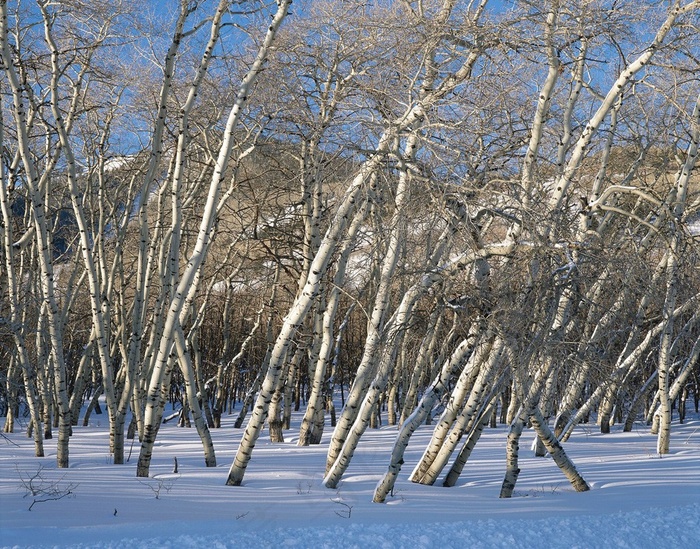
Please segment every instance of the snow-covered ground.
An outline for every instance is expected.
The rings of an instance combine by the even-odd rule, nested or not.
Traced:
[[[213,432],[219,467],[205,468],[196,431],[165,423],[160,430],[148,481],[134,477],[139,447],[136,443],[125,466],[110,465],[105,415],[94,415],[89,427],[76,427],[71,442],[70,469],[55,468],[55,439],[46,441],[46,458],[33,458],[33,444],[22,431],[0,439],[0,547],[196,548],[223,547],[375,548],[571,547],[700,548],[700,417],[693,413],[684,426],[674,422],[671,453],[660,459],[655,452],[655,439],[642,424],[632,432],[601,435],[594,426],[581,426],[564,446],[593,490],[575,494],[550,458],[536,458],[526,451],[534,435],[526,430],[521,445],[521,474],[513,499],[501,500],[498,495],[504,471],[505,427],[486,430],[455,488],[416,485],[406,480],[432,431],[426,426],[414,435],[399,482],[385,505],[370,503],[374,487],[384,470],[396,430],[388,427],[366,433],[340,488],[332,491],[321,486],[326,446],[297,448],[296,430],[289,431],[283,444],[270,444],[266,436],[260,438],[241,488],[223,485],[243,430],[232,428],[233,416],[226,418],[224,427]],[[25,486],[33,476],[33,485],[46,491],[57,484],[59,495],[70,489],[68,498],[31,504],[47,495],[28,496]],[[179,474],[172,474],[174,456],[179,462]]]

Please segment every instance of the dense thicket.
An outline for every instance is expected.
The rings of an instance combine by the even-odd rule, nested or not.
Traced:
[[[177,402],[181,425],[194,424],[203,443],[206,466],[217,465],[209,431],[230,413],[245,431],[226,483],[239,485],[265,424],[273,440],[282,441],[293,409],[304,411],[299,445],[318,444],[328,422],[332,428],[324,484],[337,486],[365,429],[386,423],[398,426],[396,444],[374,501],[384,501],[401,469],[403,452],[418,424],[434,423],[435,434],[410,479],[453,486],[484,428],[499,422],[509,424],[502,497],[510,497],[518,475],[518,439],[526,426],[536,429],[542,453],[549,452],[578,491],[589,488],[561,446],[581,421],[597,422],[604,433],[615,423],[647,422],[659,435],[658,454],[668,453],[673,416],[682,422],[688,401],[698,409],[700,336],[698,318],[700,198],[696,163],[700,138],[700,3],[587,0],[306,2],[219,1],[142,3],[37,0],[33,3],[0,2],[2,204],[0,287],[0,399],[7,432],[21,417],[41,456],[44,439],[58,432],[58,466],[68,467],[71,428],[104,405],[110,422],[110,453],[123,464],[125,437],[139,437],[138,476],[146,476],[166,402]]]

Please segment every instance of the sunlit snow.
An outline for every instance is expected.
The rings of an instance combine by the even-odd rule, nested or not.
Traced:
[[[233,547],[365,548],[616,547],[643,548],[700,547],[700,418],[694,413],[683,426],[674,421],[671,454],[658,458],[655,437],[640,423],[631,433],[622,433],[616,425],[612,434],[602,436],[594,425],[581,425],[564,447],[593,490],[575,494],[550,458],[535,458],[528,450],[534,434],[526,430],[521,445],[521,474],[512,500],[497,498],[504,472],[505,426],[485,430],[456,487],[421,486],[407,480],[432,431],[424,426],[413,437],[399,481],[387,504],[371,504],[372,492],[385,467],[397,428],[389,427],[367,431],[338,490],[329,490],[321,485],[330,426],[321,446],[296,447],[299,415],[294,429],[285,433],[286,443],[272,444],[264,434],[259,441],[241,487],[226,487],[224,482],[243,430],[232,428],[234,415],[224,418],[223,428],[212,431],[219,467],[206,469],[196,431],[167,423],[160,428],[149,480],[134,477],[139,445],[127,446],[128,465],[110,466],[105,415],[93,415],[89,427],[76,426],[71,441],[70,469],[55,468],[55,438],[45,441],[46,458],[33,458],[33,443],[21,429],[0,439],[0,547],[190,548]],[[26,484],[34,476],[33,485],[73,492],[60,500],[32,503],[48,495],[27,495]],[[172,473],[175,456],[180,469]]]

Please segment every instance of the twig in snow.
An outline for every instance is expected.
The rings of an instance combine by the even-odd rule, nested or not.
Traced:
[[[37,503],[59,500],[74,494],[74,490],[78,485],[73,483],[65,485],[61,485],[65,475],[56,481],[52,481],[45,479],[43,475],[44,467],[39,465],[38,470],[33,474],[24,474],[17,469],[22,487],[26,490],[25,497],[29,496],[33,496],[33,501],[27,510],[31,511],[34,505]]]
[[[333,502],[344,507],[341,511],[335,511],[335,514],[343,518],[349,519],[351,516],[352,506],[344,502],[340,501],[340,499],[332,499]]]

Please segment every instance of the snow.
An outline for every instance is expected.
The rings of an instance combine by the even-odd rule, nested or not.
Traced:
[[[688,224],[688,228],[691,235],[695,237],[700,236],[700,218],[697,218]]]
[[[670,455],[655,455],[656,440],[645,425],[637,424],[633,432],[623,434],[616,425],[610,435],[601,435],[593,424],[579,427],[564,447],[592,488],[588,493],[575,493],[550,458],[537,458],[527,451],[534,434],[526,430],[521,443],[521,472],[513,499],[498,499],[504,470],[505,426],[485,430],[455,488],[416,485],[406,480],[431,435],[431,427],[422,427],[412,439],[397,486],[386,504],[371,504],[373,489],[385,469],[397,428],[389,427],[367,431],[338,490],[329,490],[321,485],[330,430],[328,426],[321,446],[296,447],[299,418],[283,443],[272,444],[265,435],[259,440],[241,488],[223,485],[243,431],[232,427],[235,415],[224,418],[222,429],[212,430],[219,466],[206,469],[196,431],[169,423],[161,426],[148,480],[134,477],[139,447],[136,442],[126,466],[110,465],[105,415],[93,415],[89,427],[74,427],[69,470],[55,468],[55,438],[45,441],[46,458],[33,458],[33,443],[20,428],[0,440],[0,547],[188,548],[193,547],[391,548],[508,547],[586,548],[597,547],[641,548],[700,547],[700,417],[695,413],[682,425],[674,422]],[[24,487],[31,476],[38,476],[34,483],[46,489],[53,483],[73,493],[60,500],[35,503]],[[178,459],[179,473],[173,474],[173,457]]]

